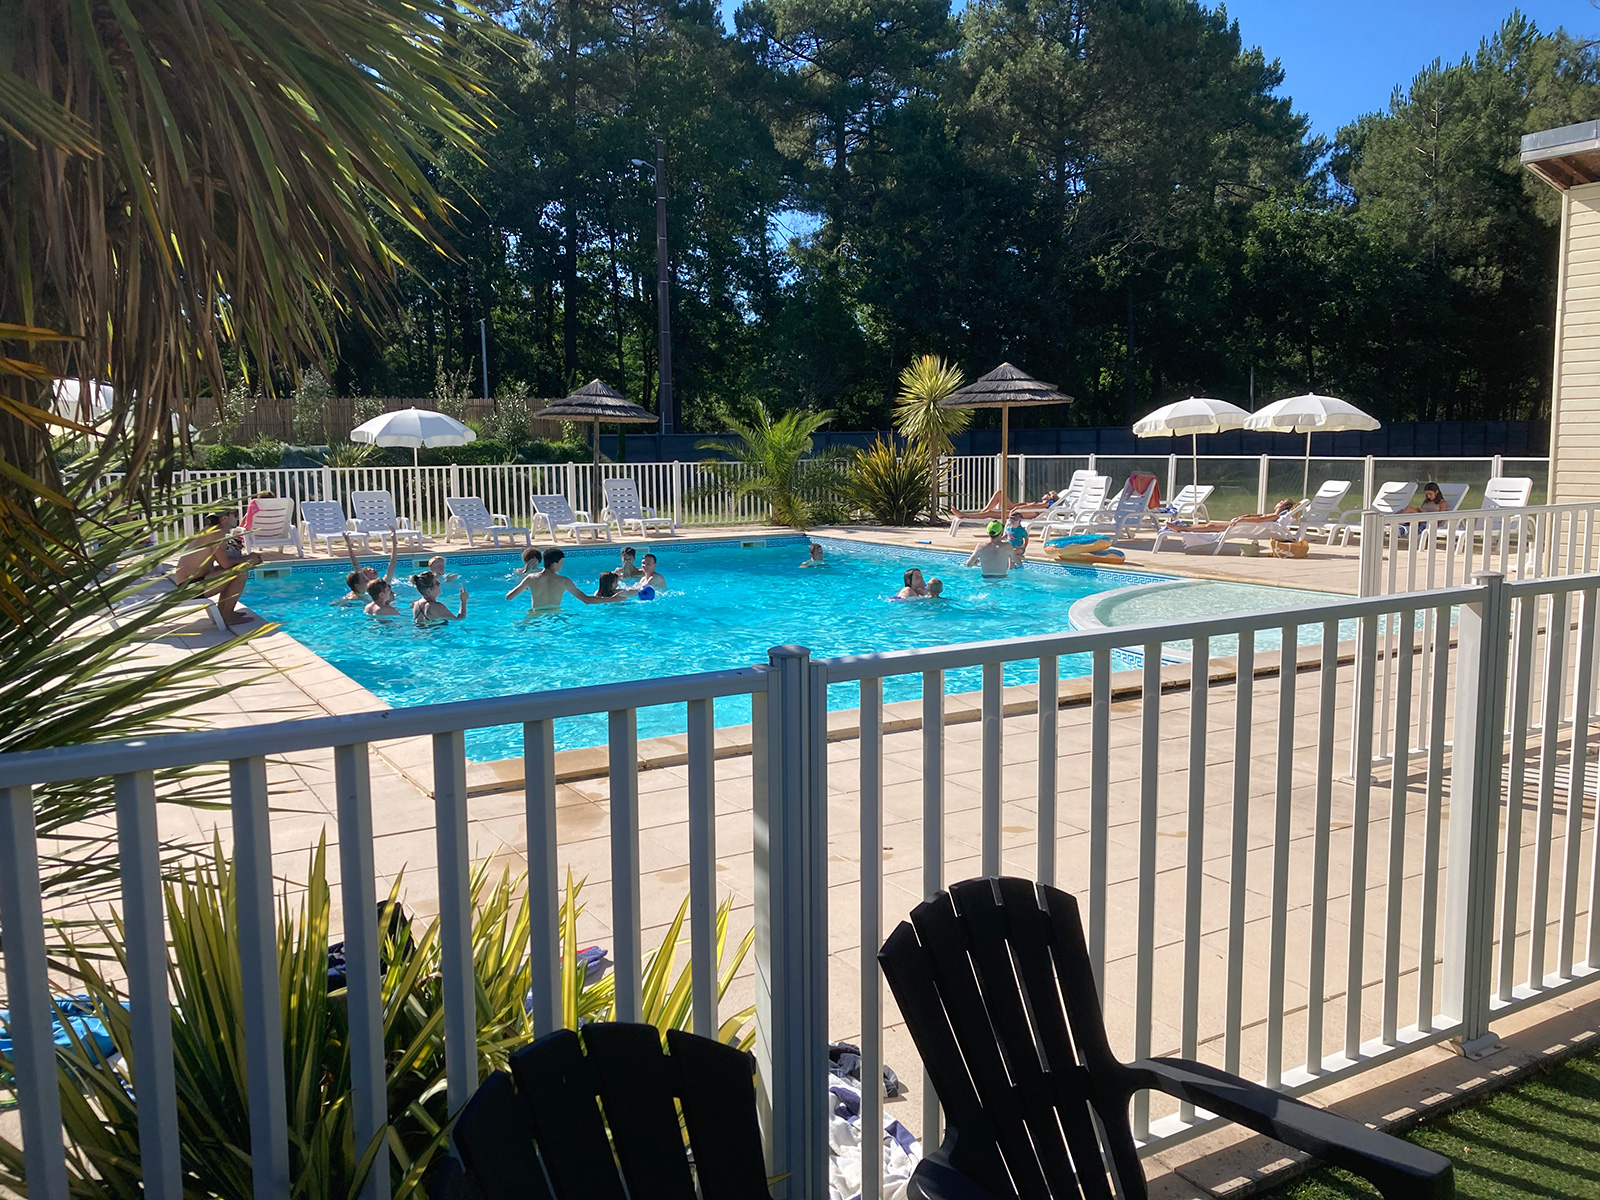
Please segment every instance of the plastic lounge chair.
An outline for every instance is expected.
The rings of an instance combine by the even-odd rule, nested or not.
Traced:
[[[1379,512],[1393,515],[1399,513],[1412,504],[1418,485],[1411,481],[1394,481],[1381,485],[1371,503],[1371,508]],[[1352,534],[1359,536],[1361,528],[1361,517],[1365,509],[1348,509],[1328,524],[1330,545],[1334,531],[1339,533],[1342,545],[1348,545]]]
[[[1162,527],[1152,548],[1155,552],[1164,549],[1168,541],[1177,539],[1185,551],[1207,550],[1214,555],[1219,554],[1223,546],[1230,540],[1247,540],[1258,544],[1264,540],[1292,541],[1296,539],[1293,524],[1297,513],[1307,505],[1303,502],[1280,517],[1265,519],[1258,515],[1241,517],[1225,523],[1220,522],[1208,523],[1208,527],[1200,528],[1168,525]]]
[[[1313,533],[1322,532],[1327,542],[1331,545],[1340,506],[1352,485],[1349,480],[1329,480],[1322,484],[1315,495],[1292,510],[1300,514],[1293,518],[1294,531],[1299,537],[1308,539]]]
[[[532,495],[531,502],[536,515],[535,528],[549,532],[553,538],[563,532],[567,533],[576,541],[580,541],[584,532],[590,533],[595,541],[599,541],[602,533],[607,541],[611,540],[610,528],[608,524],[591,521],[589,512],[581,510],[574,512],[564,494]]]
[[[366,538],[366,534],[352,534],[349,528],[349,521],[341,505],[333,501],[302,501],[300,503],[300,531],[302,540],[315,550],[318,539],[325,542],[328,555],[335,555],[343,552],[343,540],[348,536],[358,536]],[[370,552],[370,538],[366,545]]]
[[[480,497],[447,497],[446,503],[450,518],[449,537],[453,537],[457,531],[464,534],[470,546],[474,545],[474,535],[482,535],[492,540],[494,547],[498,549],[500,535],[521,535],[525,545],[531,545],[531,536],[527,528],[511,526],[506,514],[491,514]]]
[[[1057,493],[1057,498],[1043,513],[1027,522],[1027,528],[1030,535],[1039,535],[1055,515],[1064,517],[1072,514],[1076,509],[1089,482],[1102,477],[1091,469],[1074,470],[1066,488]]]
[[[659,1029],[646,1024],[590,1023],[581,1033],[558,1029],[511,1054],[509,1073],[497,1070],[484,1081],[464,1107],[451,1132],[457,1157],[445,1161],[432,1200],[621,1200],[622,1196],[694,1198],[697,1181],[702,1200],[754,1200],[769,1197],[750,1054],[706,1037],[669,1029],[663,1054]]]
[[[1209,515],[1206,509],[1206,502],[1215,490],[1215,486],[1190,484],[1181,488],[1165,510],[1168,515],[1181,521],[1209,522]],[[1158,514],[1158,510],[1152,510],[1150,515],[1154,519]]]
[[[656,509],[642,506],[635,481],[629,478],[608,478],[603,481],[605,504],[601,520],[616,525],[619,533],[626,534],[630,526],[636,526],[642,538],[657,530],[664,530],[675,535],[677,531],[674,518],[657,516]]]
[[[1065,505],[1059,503],[1050,509],[1043,519],[1044,523],[1038,535],[1048,538],[1068,534],[1080,528],[1085,520],[1103,511],[1107,505],[1110,482],[1108,477],[1096,475],[1086,480],[1082,491],[1073,503]]]
[[[122,622],[155,603],[166,593],[173,591],[177,586],[169,575],[151,578],[148,585],[133,595],[111,607],[108,615],[113,626],[120,627]],[[226,633],[231,632],[214,598],[202,595],[172,606],[173,617],[197,615],[202,612],[208,617],[219,632]]]
[[[423,534],[413,526],[410,518],[397,516],[393,495],[387,491],[375,490],[371,491],[354,491],[350,493],[353,529],[369,537],[378,536],[381,550],[386,546],[386,538],[395,538],[398,542],[412,544],[418,549],[422,548]]]
[[[1011,1200],[1021,1197],[1125,1197],[1146,1200],[1148,1193],[1129,1119],[1129,1100],[1136,1091],[1155,1089],[1369,1179],[1389,1200],[1446,1200],[1454,1196],[1453,1165],[1445,1157],[1202,1063],[1170,1057],[1123,1063],[1112,1055],[1076,902],[1069,894],[1022,878],[967,880],[917,906],[885,941],[878,959],[944,1110],[949,1128],[943,1144],[916,1166],[909,1193],[930,1200]]]
[[[1483,509],[1519,509],[1527,507],[1534,481],[1528,477],[1495,477],[1488,481],[1484,489]],[[1514,534],[1522,529],[1523,518],[1514,516],[1503,519],[1495,517],[1486,522],[1486,533],[1492,546],[1505,526],[1509,526]]]
[[[293,521],[294,501],[288,498],[262,498],[252,501],[256,506],[250,529],[243,531],[246,552],[256,552],[264,548],[293,546],[298,557],[303,557],[303,547],[299,530]]]
[[[978,511],[965,513],[952,509],[950,536],[955,538],[962,523],[970,521],[985,521],[1001,519],[1001,492],[997,489],[983,509]],[[1007,515],[1014,513],[1020,514],[1027,521],[1044,514],[1052,506],[1035,503],[1011,503],[1006,510]]]
[[[1111,532],[1113,542],[1142,527],[1150,513],[1150,502],[1158,483],[1153,476],[1143,490],[1134,490],[1131,476],[1116,497],[1104,508],[1079,520],[1073,529],[1064,532],[1070,533],[1089,532]]]

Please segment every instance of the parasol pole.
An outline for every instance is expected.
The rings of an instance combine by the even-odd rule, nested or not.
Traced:
[[[1001,499],[1000,518],[1003,524],[1007,519],[1009,508],[1008,436],[1009,432],[1008,423],[1009,405],[1001,404],[1002,419],[1001,442],[1001,458],[999,487]]]
[[[420,445],[413,445],[413,516],[418,525],[421,529],[420,482]]]
[[[1304,461],[1302,499],[1308,498],[1309,488],[1309,464],[1311,441],[1311,430],[1308,426],[1306,436],[1305,460]]]
[[[1196,431],[1191,433],[1192,476],[1190,483],[1198,489],[1197,445],[1198,432]]]
[[[600,476],[601,467],[600,444],[600,421],[597,416],[594,422],[594,454],[591,493],[588,506],[589,512],[589,519],[593,522],[597,517],[597,505],[601,491]]]

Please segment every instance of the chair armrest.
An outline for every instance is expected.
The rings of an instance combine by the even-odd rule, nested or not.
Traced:
[[[990,1192],[950,1163],[948,1150],[942,1147],[926,1155],[914,1170],[907,1187],[907,1195],[913,1200],[997,1200]]]
[[[509,515],[501,513],[491,513],[491,519],[493,525],[509,526]]]
[[[577,521],[588,523],[592,523],[591,515],[589,510],[574,510],[574,516]]]
[[[1179,1058],[1145,1059],[1129,1065],[1147,1085],[1368,1179],[1389,1200],[1448,1200],[1455,1195],[1451,1160],[1418,1146],[1204,1064]]]
[[[648,506],[641,506],[641,515],[646,517],[653,518],[657,518],[657,512],[655,508]]]

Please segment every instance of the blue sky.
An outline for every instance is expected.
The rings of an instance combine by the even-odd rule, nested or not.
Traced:
[[[1362,114],[1385,107],[1395,84],[1405,84],[1435,57],[1450,62],[1475,51],[1480,41],[1494,31],[1514,7],[1510,0],[1229,0],[1226,11],[1239,22],[1242,39],[1281,61],[1286,79],[1280,92],[1293,98],[1295,109],[1311,117],[1313,132],[1331,138],[1339,127]],[[1572,32],[1592,36],[1600,31],[1600,12],[1586,0],[1527,0],[1519,6],[1543,31],[1565,26]]]

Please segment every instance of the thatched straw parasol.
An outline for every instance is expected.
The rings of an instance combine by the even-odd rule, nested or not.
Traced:
[[[1002,521],[1009,509],[1008,489],[1009,411],[1012,406],[1071,404],[1074,399],[1053,386],[1036,379],[1006,361],[998,367],[938,402],[941,407],[973,409],[982,408],[999,408],[1001,412],[1001,458],[999,482]]]
[[[593,498],[597,501],[601,493],[599,429],[601,423],[624,424],[657,424],[660,417],[624,399],[621,395],[598,379],[593,379],[589,383],[563,399],[552,402],[535,415],[541,419],[593,422],[594,466]]]

